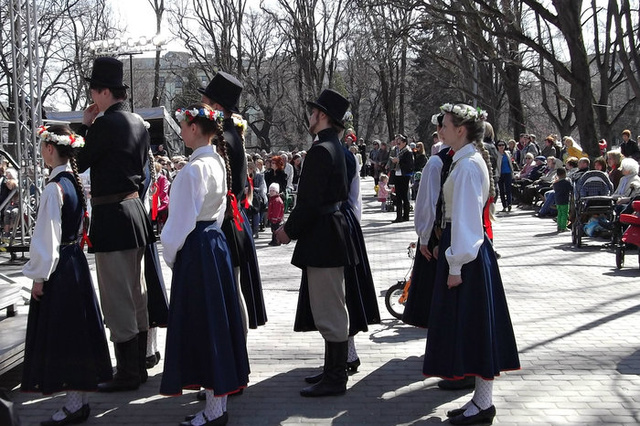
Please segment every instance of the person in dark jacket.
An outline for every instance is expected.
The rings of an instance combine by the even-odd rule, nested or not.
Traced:
[[[390,160],[396,165],[395,174],[395,187],[397,216],[393,223],[408,221],[410,212],[409,189],[409,184],[414,168],[414,158],[413,153],[409,148],[406,136],[400,134],[396,136],[397,145],[399,150],[397,156]]]
[[[631,138],[631,130],[625,129],[622,133],[622,137],[623,141],[620,145],[620,150],[623,156],[627,158],[633,158],[638,162],[640,159],[640,149],[637,142]]]
[[[312,146],[308,151],[299,182],[297,202],[285,224],[275,232],[278,242],[288,244],[292,239],[297,240],[291,263],[303,270],[303,282],[308,281],[308,301],[316,328],[320,331],[325,341],[324,367],[322,380],[301,390],[301,396],[312,397],[344,394],[346,390],[349,319],[345,302],[344,267],[354,264],[355,255],[344,215],[340,210],[340,205],[348,199],[347,175],[344,152],[337,135],[344,129],[342,120],[350,103],[337,92],[328,89],[323,91],[316,102],[307,102],[312,111],[309,120],[309,132],[316,137]]]
[[[146,348],[148,323],[146,285],[141,278],[143,256],[146,245],[155,240],[151,222],[140,198],[145,176],[145,165],[150,147],[150,137],[141,117],[125,110],[126,86],[122,83],[123,63],[114,58],[102,57],[95,60],[89,81],[91,97],[94,103],[84,111],[83,122],[79,132],[86,140],[85,148],[79,153],[77,160],[79,173],[90,168],[92,203],[92,223],[89,237],[95,257],[100,296],[106,325],[110,331],[110,338],[115,344],[117,371],[112,381],[100,384],[99,391],[109,392],[136,389],[146,380]],[[96,118],[101,111],[105,115]]]

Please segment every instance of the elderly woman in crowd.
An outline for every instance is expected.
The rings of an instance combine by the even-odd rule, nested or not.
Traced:
[[[616,201],[616,211],[619,213],[623,212],[630,204],[632,200],[640,194],[640,177],[638,176],[639,168],[638,162],[632,158],[624,158],[621,163],[621,167],[622,177],[617,188],[612,196]]]

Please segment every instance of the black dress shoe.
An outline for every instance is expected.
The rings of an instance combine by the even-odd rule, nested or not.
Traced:
[[[484,424],[491,425],[496,414],[496,410],[494,404],[488,408],[484,410],[482,410],[476,414],[471,416],[465,416],[462,414],[450,418],[449,422],[454,425],[467,425]]]
[[[203,412],[204,419],[206,422],[201,426],[220,426],[228,424],[228,413],[224,412],[221,416],[216,418],[210,421]],[[179,423],[179,426],[192,426],[191,420],[192,420],[197,416],[195,415],[191,416],[186,416],[186,421]]]
[[[41,426],[60,426],[70,424],[77,424],[85,422],[88,418],[90,414],[90,408],[88,404],[86,404],[76,411],[72,413],[69,412],[66,407],[62,407],[63,412],[65,413],[65,417],[60,420],[53,420],[53,418],[46,421],[41,422]]]
[[[475,376],[468,376],[464,378],[459,380],[442,380],[438,383],[438,387],[443,390],[456,390],[471,389],[475,388]]]
[[[350,373],[355,373],[358,371],[358,367],[362,364],[361,363],[358,357],[353,361],[347,361],[347,372]]]

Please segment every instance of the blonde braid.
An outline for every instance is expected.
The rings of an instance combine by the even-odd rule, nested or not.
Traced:
[[[78,171],[76,159],[73,154],[69,159],[73,174],[75,178],[74,182],[76,189],[79,194],[83,209],[83,221],[82,219],[83,227],[83,232],[88,233],[90,226],[90,218],[87,212],[87,201],[84,190],[84,187],[80,178]]]
[[[496,193],[495,189],[495,185],[493,171],[488,150],[484,146],[483,142],[480,140],[475,140],[474,143],[477,149],[481,154],[486,164],[489,174],[489,197],[495,199]]]

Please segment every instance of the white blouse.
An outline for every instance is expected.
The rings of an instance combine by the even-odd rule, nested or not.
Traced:
[[[480,247],[484,241],[483,210],[489,196],[489,176],[486,164],[481,155],[473,144],[467,144],[454,154],[452,169],[443,187],[445,210],[445,220],[451,223],[451,243],[445,252],[451,275],[460,275],[462,266],[476,258]]]
[[[443,164],[441,158],[437,155],[432,155],[423,168],[414,208],[414,223],[416,232],[420,239],[422,244],[426,245],[430,238],[431,234],[436,218],[436,210],[441,188],[441,176]],[[441,145],[442,150],[448,145]]]
[[[61,228],[61,219],[63,200],[63,192],[58,184],[46,184],[40,199],[35,228],[31,240],[29,252],[30,259],[23,267],[22,271],[25,276],[37,282],[47,281],[55,269],[59,260],[62,229]],[[73,171],[68,163],[54,168],[51,173],[49,179],[53,178],[62,172]]]
[[[227,190],[226,171],[224,161],[212,144],[195,149],[188,162],[177,175],[171,186],[168,219],[161,233],[161,240],[163,247],[163,257],[168,266],[172,268],[178,252],[182,248],[187,237],[195,227],[197,221],[210,221],[215,220],[221,225],[225,215]]]

